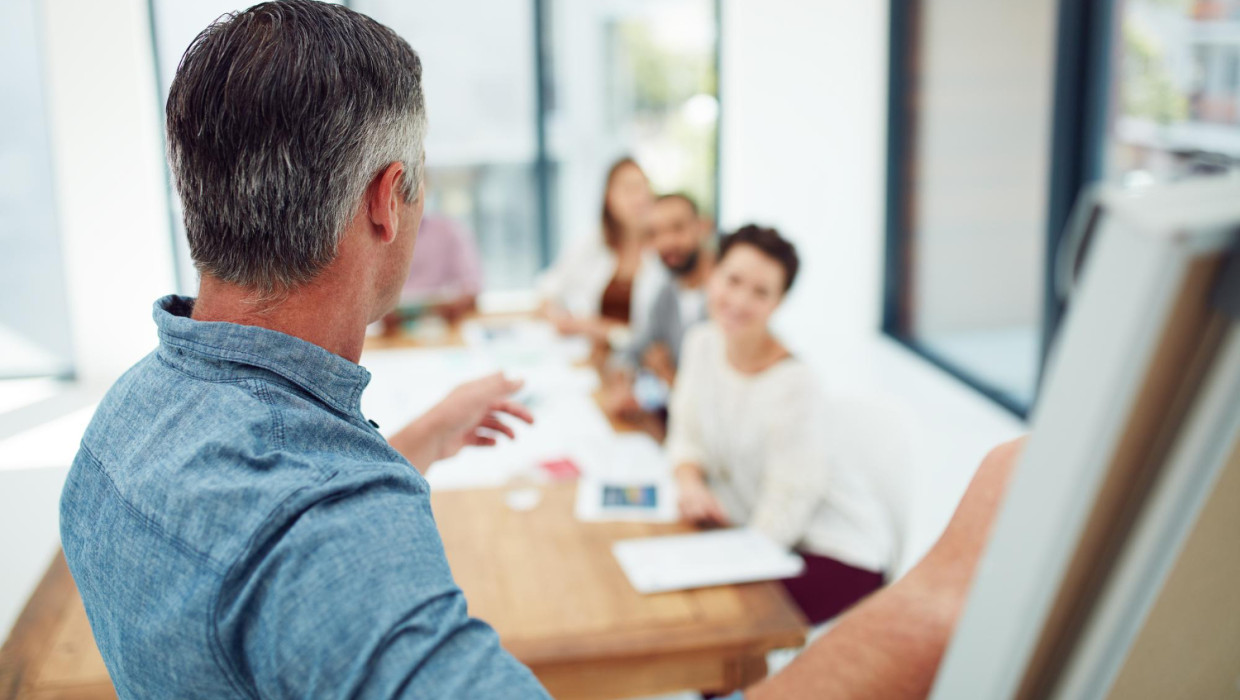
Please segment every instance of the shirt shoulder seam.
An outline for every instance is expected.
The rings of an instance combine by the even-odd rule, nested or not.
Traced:
[[[159,524],[133,505],[121,492],[111,477],[103,467],[103,462],[83,440],[81,444],[81,449],[86,458],[86,462],[101,475],[117,499],[131,515],[157,536],[173,545],[177,550],[197,561],[217,576],[222,575],[223,571],[223,565],[178,537],[168,532]]]

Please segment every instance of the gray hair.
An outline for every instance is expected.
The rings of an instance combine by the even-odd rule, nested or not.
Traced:
[[[361,207],[364,194],[376,175],[395,161],[405,164],[401,193],[408,202],[418,195],[423,179],[423,146],[427,125],[419,58],[407,42],[377,21],[342,6],[304,0],[268,2],[220,18],[197,36],[183,57],[174,78],[166,107],[169,162],[182,203],[191,256],[200,272],[271,296],[311,281],[336,255],[345,229]]]

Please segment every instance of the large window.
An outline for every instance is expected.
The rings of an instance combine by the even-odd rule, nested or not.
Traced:
[[[1043,291],[1041,270],[1045,260],[1046,176],[1050,156],[1056,0],[993,2],[989,0],[949,0],[942,2],[897,3],[893,9],[907,42],[898,71],[892,70],[893,138],[898,137],[890,178],[895,214],[890,224],[896,237],[895,297],[888,299],[887,329],[944,366],[962,374],[1005,405],[1020,411],[1031,403],[1038,373]]]
[[[66,376],[72,372],[69,322],[60,241],[53,190],[50,147],[43,90],[35,0],[13,0],[0,7],[0,122],[0,379],[39,376]]]
[[[1105,176],[1132,186],[1230,168],[1240,156],[1240,0],[1126,0],[1116,22],[1117,41],[1112,53],[1118,63],[1109,108],[1109,126],[1104,147]]]
[[[1075,200],[1091,182],[1108,181],[1130,187],[1232,168],[1240,151],[1240,0],[1130,0],[1124,1],[1026,0],[1014,4],[979,0],[893,0],[892,12],[888,206],[888,250],[884,329],[899,340],[1017,414],[1025,415],[1035,402],[1041,370],[1065,306],[1053,274],[1063,232]]]
[[[715,0],[546,0],[542,42],[546,59],[545,110],[548,155],[555,174],[552,189],[555,240],[598,234],[603,175],[617,156],[632,155],[644,167],[656,192],[688,192],[709,215],[716,211],[718,98],[717,93],[717,8]]]
[[[431,128],[427,146],[428,211],[460,220],[476,234],[488,290],[525,289],[555,255],[561,242],[575,235],[597,235],[603,177],[611,161],[624,154],[636,156],[659,191],[689,191],[713,212],[717,175],[717,25],[715,0],[460,0],[450,3],[427,0],[352,0],[350,5],[391,26],[409,41],[424,59]]]
[[[609,162],[622,155],[633,155],[642,163],[658,191],[688,191],[713,213],[717,178],[717,0],[350,0],[344,4],[386,23],[410,42],[423,60],[430,128],[427,143],[427,213],[451,218],[473,232],[481,257],[487,291],[528,289],[568,236],[597,235],[603,178]],[[165,98],[178,61],[193,37],[215,17],[248,5],[229,0],[152,0],[161,87]],[[174,212],[184,291],[192,293],[197,281],[188,259],[179,212]]]
[[[475,234],[489,290],[526,286],[542,263],[538,190],[537,85],[534,6],[529,2],[506,0],[354,0],[350,5],[394,29],[414,47],[422,60],[430,129],[426,143],[428,184],[427,213],[445,215],[462,223]]]

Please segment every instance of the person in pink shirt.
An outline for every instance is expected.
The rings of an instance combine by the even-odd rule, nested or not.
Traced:
[[[419,229],[409,275],[401,292],[400,307],[385,319],[385,328],[394,329],[408,313],[408,307],[426,307],[452,324],[476,307],[476,301],[482,285],[481,265],[472,233],[454,219],[441,214],[426,214]]]

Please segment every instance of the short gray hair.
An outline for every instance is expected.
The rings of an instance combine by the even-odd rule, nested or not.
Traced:
[[[270,295],[310,282],[335,256],[345,229],[357,212],[374,177],[394,161],[405,164],[401,193],[409,202],[418,194],[423,178],[423,146],[427,125],[419,57],[404,39],[369,17],[340,6],[306,0],[261,3],[241,13],[226,14],[199,34],[182,58],[172,85],[166,108],[169,162],[182,203],[191,255],[199,272]]]

